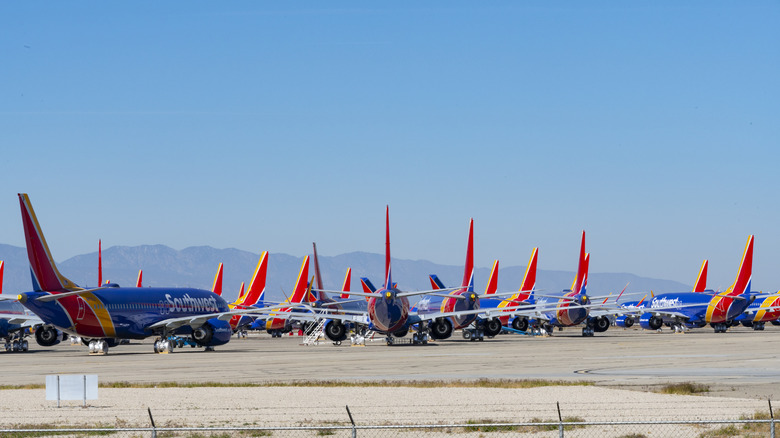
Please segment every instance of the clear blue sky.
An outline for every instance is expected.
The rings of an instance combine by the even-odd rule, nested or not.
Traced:
[[[710,287],[724,287],[732,282],[748,233],[756,234],[755,288],[780,289],[780,205],[777,197],[780,132],[780,2],[743,1],[305,2],[93,2],[0,2],[0,206],[0,242],[23,246],[16,192],[29,192],[57,260],[94,250],[100,237],[106,246],[162,243],[178,249],[195,245],[304,255],[315,240],[322,254],[383,250],[384,205],[390,204],[393,257],[462,264],[468,219],[475,218],[476,265],[487,266],[498,257],[504,266],[525,265],[533,246],[540,246],[540,269],[574,270],[580,229],[587,230],[592,272],[625,272],[692,283],[702,259],[710,258]]]

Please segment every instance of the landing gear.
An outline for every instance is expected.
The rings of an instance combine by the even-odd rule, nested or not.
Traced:
[[[89,341],[88,345],[89,349],[89,355],[104,355],[108,354],[109,346],[107,341],[102,339],[95,339]]]
[[[464,328],[462,331],[462,335],[464,339],[474,341],[484,341],[484,333],[481,329],[476,329]]]
[[[394,343],[394,338],[391,336],[387,336],[386,340],[386,344],[389,346],[392,346]]]
[[[412,341],[413,345],[427,345],[429,337],[427,332],[415,332],[412,337]]]
[[[582,336],[586,337],[590,337],[594,336],[594,330],[593,328],[589,326],[585,326],[582,330]]]
[[[673,323],[671,326],[672,330],[673,328],[674,333],[685,333],[686,329],[685,325],[681,323]]]
[[[170,339],[164,339],[158,338],[154,344],[154,352],[160,354],[165,354],[172,353],[177,344],[176,340]]]
[[[763,331],[765,327],[765,322],[754,322],[752,326],[753,330],[759,331]]]
[[[4,346],[6,351],[11,352],[27,352],[29,348],[29,344],[27,340],[22,337],[23,335],[18,334],[8,338],[6,338]]]
[[[728,330],[728,325],[724,323],[720,323],[716,324],[710,324],[713,328],[715,333],[724,333]]]

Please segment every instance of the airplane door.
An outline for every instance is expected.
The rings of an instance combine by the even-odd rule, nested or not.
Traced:
[[[81,320],[84,318],[85,314],[85,303],[83,299],[81,297],[77,297],[78,307],[78,309],[77,320]]]

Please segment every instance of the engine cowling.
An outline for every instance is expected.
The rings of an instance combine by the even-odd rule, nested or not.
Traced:
[[[529,326],[529,322],[527,318],[525,317],[518,316],[513,319],[511,323],[512,328],[519,331],[527,331],[527,330]]]
[[[594,331],[599,333],[607,331],[610,325],[610,322],[608,318],[603,316],[596,317],[590,318],[589,325],[591,325]]]
[[[491,318],[493,319],[486,320],[482,323],[485,336],[493,337],[497,335],[501,332],[502,325],[499,319],[495,318]]]
[[[393,336],[397,338],[401,338],[405,337],[408,333],[409,330],[408,327],[397,331],[393,333]]]
[[[53,346],[59,344],[62,340],[68,337],[61,331],[51,326],[39,326],[35,331],[35,338],[37,343],[42,346],[47,347]]]
[[[212,346],[223,345],[230,341],[232,334],[232,329],[227,321],[223,321],[216,318],[212,318],[206,322],[206,323],[192,331],[192,338],[199,346]]]
[[[629,328],[633,326],[635,322],[634,317],[629,315],[624,315],[617,317],[615,321],[616,326],[623,328]]]
[[[430,332],[430,336],[434,339],[438,340],[445,339],[449,338],[452,334],[453,328],[451,322],[446,318],[440,318],[433,322],[429,326]]]
[[[640,327],[647,330],[656,330],[660,329],[663,325],[663,319],[648,312],[641,315],[640,320]]]
[[[339,342],[344,341],[347,337],[347,328],[341,321],[337,320],[330,320],[324,324],[323,330],[326,337],[330,340],[334,342]]]

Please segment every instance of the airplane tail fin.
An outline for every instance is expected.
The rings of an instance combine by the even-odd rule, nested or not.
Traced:
[[[308,278],[309,264],[309,257],[308,255],[304,257],[300,271],[292,294],[290,298],[290,303],[301,303],[306,296],[310,294]]]
[[[341,290],[345,293],[340,294],[340,298],[344,299],[349,298],[350,294],[345,292],[349,292],[351,287],[351,268],[352,267],[348,268],[347,269]]]
[[[583,229],[582,233],[580,253],[579,257],[577,274],[573,283],[571,289],[574,293],[580,294],[585,292],[586,280],[588,270],[587,261],[587,255],[585,251],[585,232]]]
[[[752,270],[754,235],[749,235],[736,279],[732,287],[730,292],[725,295],[732,295],[730,296],[743,295],[749,295],[751,290]]]
[[[102,286],[102,240],[99,239],[98,263],[98,287]]]
[[[3,288],[4,268],[4,261],[0,261],[0,294],[2,294]]]
[[[469,226],[469,231],[466,258],[464,266],[464,274],[461,287],[468,291],[473,292],[474,290],[474,278],[473,233],[473,218],[471,218]]]
[[[706,288],[707,278],[708,264],[708,260],[704,260],[699,272],[696,282],[693,288],[693,292],[703,292]]]
[[[223,272],[223,263],[219,263],[217,272],[215,275],[213,284],[212,288],[212,292],[220,296],[221,296],[222,292]]]
[[[517,299],[524,301],[529,301],[533,295],[533,291],[536,283],[538,254],[538,247],[533,249],[520,289],[521,294],[518,294]]]
[[[142,286],[142,279],[143,277],[142,270],[139,270],[137,278],[136,286],[137,288],[141,288]]]
[[[499,265],[499,260],[495,260],[492,266],[491,270],[486,287],[485,295],[490,295],[495,294],[497,290],[497,286]]]
[[[434,290],[438,290],[445,289],[445,285],[443,283],[438,277],[438,276],[434,274],[429,274],[429,278],[431,285],[431,289]]]
[[[22,219],[25,235],[25,239],[31,271],[34,290],[53,292],[82,290],[76,284],[59,273],[44,236],[28,196],[28,194],[18,194],[20,203]]]
[[[243,281],[240,286],[239,294],[237,299],[236,302],[240,302],[244,296],[245,294],[245,284]]]
[[[393,286],[391,275],[391,266],[390,243],[389,218],[389,204],[386,208],[386,246],[385,269],[385,287],[390,290]]]
[[[268,264],[268,255],[267,251],[262,251],[259,261],[251,280],[247,292],[238,304],[250,306],[263,301],[266,287],[267,272]]]
[[[316,243],[313,242],[313,250],[314,264],[316,283],[316,289],[320,290],[324,289],[322,280],[321,275],[316,246]],[[320,296],[317,298],[321,299],[324,297]]]

